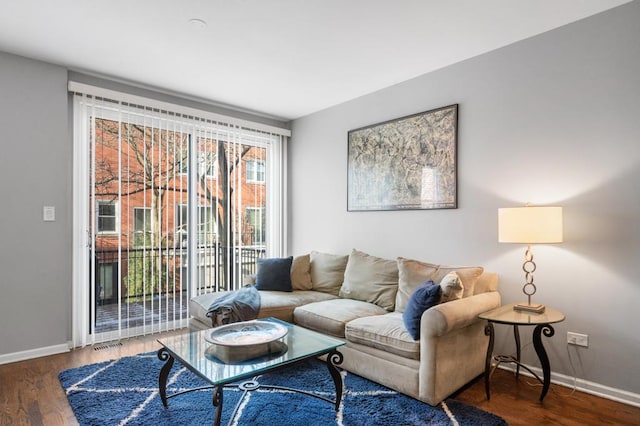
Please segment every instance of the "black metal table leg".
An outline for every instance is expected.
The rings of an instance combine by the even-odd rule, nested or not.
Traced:
[[[516,345],[516,357],[517,361],[516,366],[516,377],[520,376],[519,375],[520,366],[521,358],[521,348],[519,330],[518,325],[514,324],[514,337]]]
[[[336,390],[335,410],[339,412],[339,409],[342,397],[343,387],[342,379],[339,370],[335,367],[343,362],[343,356],[340,352],[333,350],[327,354],[326,361],[327,366],[334,383]]]
[[[223,384],[215,386],[212,398],[212,403],[215,408],[214,422],[214,426],[219,426],[221,421],[221,417],[223,401]]]
[[[168,406],[167,403],[166,386],[169,373],[174,363],[174,359],[167,350],[163,346],[157,353],[158,358],[162,361],[165,361],[165,363],[161,369],[159,375],[158,383],[159,385],[159,392],[163,406],[166,408]]]
[[[543,388],[539,400],[542,402],[548,391],[550,384],[550,365],[548,357],[542,342],[541,334],[543,334],[547,337],[551,337],[556,333],[550,324],[540,324],[535,327],[533,335],[533,345],[540,361],[543,372]]]
[[[164,347],[158,350],[157,355],[159,359],[165,362],[160,371],[158,380],[159,386],[159,392],[163,406],[168,407],[168,399],[182,394],[200,390],[213,388],[212,403],[215,409],[213,422],[214,426],[219,426],[221,423],[221,417],[223,406],[223,390],[225,386],[236,387],[244,391],[245,395],[249,391],[257,389],[261,387],[255,379],[242,383],[238,385],[226,383],[216,385],[193,388],[176,392],[168,396],[166,387],[169,374],[175,360],[169,351]],[[336,411],[339,411],[343,392],[343,385],[342,378],[339,371],[336,366],[343,362],[343,354],[335,349],[327,353],[326,364],[335,386],[337,399],[333,400],[311,392],[279,386],[270,385],[262,386],[266,388],[280,389],[302,393],[325,401],[334,405]],[[240,403],[237,404],[236,409],[231,417],[234,417]]]
[[[547,306],[543,313],[524,312],[517,309],[517,304],[513,303],[486,312],[479,315],[479,319],[488,321],[484,333],[490,336],[488,349],[485,364],[485,389],[488,400],[490,396],[489,381],[492,372],[503,362],[516,364],[515,375],[517,380],[521,369],[524,369],[543,385],[539,400],[542,402],[550,387],[551,377],[550,362],[542,342],[542,336],[551,337],[556,333],[551,325],[565,320],[564,314]],[[530,326],[534,327],[532,335],[534,348],[540,362],[543,373],[542,377],[521,361],[522,352],[519,327]],[[513,334],[516,346],[516,355],[493,355],[494,335],[494,324],[513,325]]]
[[[490,399],[490,386],[491,366],[492,368],[491,361],[493,356],[494,340],[494,327],[492,323],[488,322],[484,330],[485,335],[489,335],[489,342],[486,355],[485,364],[484,381],[485,379],[485,390],[487,399]]]

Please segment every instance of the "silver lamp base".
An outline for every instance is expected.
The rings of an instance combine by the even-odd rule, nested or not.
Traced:
[[[525,273],[525,280],[526,282],[523,287],[523,293],[527,295],[528,303],[519,303],[513,306],[515,311],[519,311],[533,313],[543,313],[545,310],[545,306],[540,304],[535,304],[531,303],[531,296],[536,293],[536,287],[534,283],[533,274],[536,269],[536,267],[530,245],[528,245],[525,255],[525,261],[522,268]]]

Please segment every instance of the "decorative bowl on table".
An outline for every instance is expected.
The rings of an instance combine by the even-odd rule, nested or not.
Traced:
[[[288,328],[281,324],[269,321],[253,320],[229,324],[214,328],[205,332],[205,340],[212,344],[206,351],[207,355],[211,355],[226,363],[239,362],[271,354],[281,354],[286,352],[286,344],[278,341],[288,334]]]

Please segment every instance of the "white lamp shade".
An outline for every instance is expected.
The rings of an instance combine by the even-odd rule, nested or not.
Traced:
[[[563,232],[562,207],[533,207],[499,208],[498,213],[499,242],[504,243],[523,243],[527,244],[544,243],[559,243],[563,241]]]

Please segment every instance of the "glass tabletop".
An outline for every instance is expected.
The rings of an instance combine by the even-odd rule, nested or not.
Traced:
[[[211,329],[187,333],[158,339],[159,343],[177,360],[186,367],[209,382],[214,385],[229,383],[233,381],[252,376],[277,367],[327,353],[345,344],[342,340],[334,338],[273,318],[267,318],[260,321],[268,321],[283,325],[288,329],[287,334],[277,342],[276,350],[269,354],[238,362],[224,362],[219,357],[220,347],[206,340],[206,335]]]
[[[546,307],[544,313],[534,313],[514,310],[515,303],[505,305],[479,315],[480,319],[488,320],[492,322],[498,323],[518,325],[533,325],[557,323],[563,321],[565,318],[564,314],[552,308]]]

